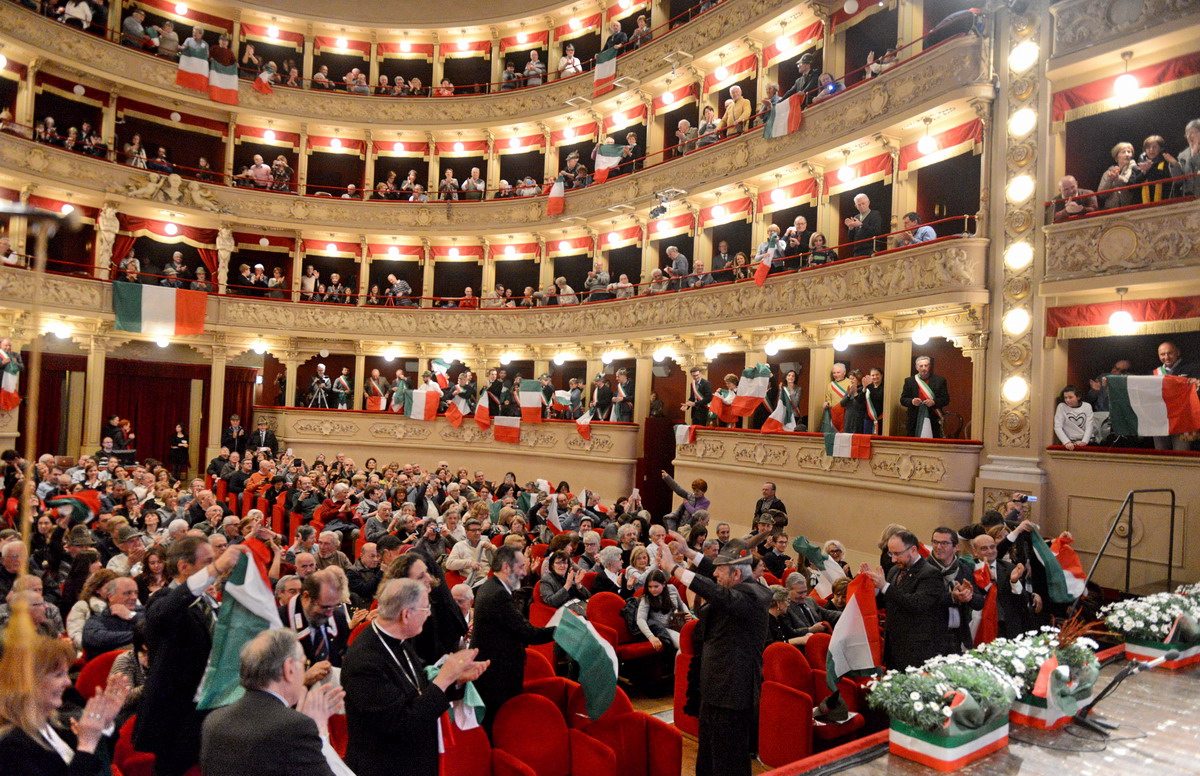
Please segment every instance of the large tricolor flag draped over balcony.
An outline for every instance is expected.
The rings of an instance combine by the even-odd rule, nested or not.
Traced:
[[[447,406],[445,413],[446,417],[454,428],[458,428],[461,426],[463,419],[470,411],[470,407],[466,399],[462,397],[454,397]]]
[[[561,174],[555,181],[547,197],[546,210],[546,216],[552,216],[558,215],[563,212],[565,205],[565,184]]]
[[[409,415],[411,419],[430,421],[435,420],[441,396],[440,392],[421,390],[411,392],[411,404]]]
[[[210,99],[219,102],[232,105],[238,105],[238,80],[236,55],[231,49],[219,46],[211,49],[208,76],[208,88]]]
[[[207,92],[209,80],[209,62],[207,46],[203,48],[185,43],[180,49],[180,55],[175,82],[179,86],[201,92]]]
[[[586,440],[591,440],[591,432],[592,410],[589,409],[588,411],[576,419],[577,430],[581,437]]]
[[[273,94],[272,82],[275,75],[275,70],[268,63],[252,84],[253,88],[263,94],[268,95]]]
[[[838,432],[833,423],[830,408],[826,407],[824,411],[822,427],[825,444],[825,454],[830,457],[867,459],[871,458],[871,438],[868,434]]]
[[[205,313],[208,296],[205,292],[129,283],[113,283],[111,287],[113,295],[113,307],[116,319],[114,329],[158,336],[173,336],[203,334],[204,330]]]
[[[520,430],[522,418],[511,416],[502,416],[493,418],[493,437],[495,441],[500,442],[514,443],[515,444],[520,442]]]
[[[613,88],[616,76],[616,67],[617,51],[614,47],[600,52],[595,57],[594,81],[593,96],[600,96]]]
[[[804,94],[798,93],[772,106],[769,112],[764,127],[763,136],[768,139],[774,139],[797,131],[801,123],[801,106]]]
[[[1185,377],[1170,375],[1128,376],[1130,375],[1108,376],[1110,407],[1110,419],[1114,433],[1126,436],[1167,436],[1200,430],[1200,397]]]
[[[521,420],[525,422],[540,423],[542,419],[543,396],[541,383],[537,380],[523,379],[520,384],[518,397],[521,410]]]

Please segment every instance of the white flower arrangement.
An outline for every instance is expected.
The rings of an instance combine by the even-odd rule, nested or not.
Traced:
[[[1187,585],[1182,585],[1177,588],[1175,592],[1180,595],[1200,599],[1200,582]]]
[[[1109,630],[1123,634],[1126,638],[1155,642],[1165,642],[1174,626],[1181,616],[1194,622],[1200,619],[1200,598],[1189,594],[1163,592],[1109,604],[1099,610]]]
[[[1032,692],[1043,664],[1053,656],[1057,658],[1060,668],[1065,668],[1068,674],[1078,675],[1081,669],[1097,663],[1095,653],[1099,648],[1096,642],[1089,638],[1083,637],[1073,639],[1069,645],[1060,643],[1058,629],[1051,626],[1044,626],[1038,631],[1030,631],[1012,639],[998,639],[977,648],[974,653],[1000,670],[1011,674],[1011,678],[1020,685],[1020,693],[1027,694]]]
[[[874,708],[882,709],[894,720],[931,732],[942,730],[953,713],[951,703],[956,694],[968,696],[976,702],[989,720],[1006,713],[1021,691],[1021,685],[1004,671],[976,655],[968,653],[942,656],[931,659],[920,667],[910,667],[903,671],[892,670],[869,683],[869,704]]]

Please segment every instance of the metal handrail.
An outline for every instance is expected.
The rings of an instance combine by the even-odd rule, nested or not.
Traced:
[[[1160,489],[1142,489],[1129,491],[1117,515],[1113,520],[1103,544],[1097,553],[1084,583],[1090,583],[1095,572],[1123,516],[1128,508],[1128,539],[1126,548],[1124,593],[1128,594],[1130,590],[1133,540],[1134,525],[1133,520],[1135,495],[1149,493],[1166,493],[1170,495],[1170,510],[1167,573],[1167,588],[1169,592],[1173,587],[1174,537],[1176,505],[1176,495],[1174,490],[1169,488]]]

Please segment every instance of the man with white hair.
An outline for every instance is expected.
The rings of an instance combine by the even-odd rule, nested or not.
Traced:
[[[679,119],[675,135],[676,139],[674,152],[676,156],[682,156],[694,150],[696,145],[697,137],[697,129],[691,126],[690,122],[686,119]]]
[[[879,212],[871,209],[869,197],[864,193],[860,193],[855,196],[853,201],[858,215],[844,219],[844,223],[848,231],[848,239],[852,244],[852,256],[870,256],[877,250],[875,238],[883,233],[882,219]]]
[[[722,129],[729,135],[741,134],[748,126],[751,115],[753,111],[750,101],[743,96],[741,86],[735,85],[730,88],[730,98],[726,105],[726,109],[721,121]]]
[[[941,410],[950,403],[947,381],[944,377],[932,373],[931,359],[927,356],[920,356],[915,360],[916,372],[913,376],[905,378],[899,403],[908,413],[906,435],[912,437],[943,438],[942,415]]]
[[[326,530],[319,533],[318,542],[317,565],[319,570],[332,566],[336,566],[348,571],[352,566],[347,556],[339,549],[341,538],[337,532]]]
[[[161,543],[168,545],[173,541],[187,534],[189,526],[186,520],[178,518],[169,523],[167,527],[167,534]]]
[[[107,603],[107,610],[102,613],[93,613],[84,624],[82,635],[82,646],[85,653],[92,657],[133,644],[133,629],[142,617],[141,607],[139,603],[137,583],[130,577],[118,577],[111,580],[102,588],[101,593]]]
[[[325,363],[317,363],[316,374],[310,379],[309,392],[310,396],[308,406],[330,409],[329,395],[332,390],[332,381],[325,373]]]

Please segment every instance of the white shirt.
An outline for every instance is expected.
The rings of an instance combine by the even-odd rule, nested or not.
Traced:
[[[560,77],[565,77],[580,73],[582,72],[582,67],[579,58],[573,57],[563,57],[560,61]]]

